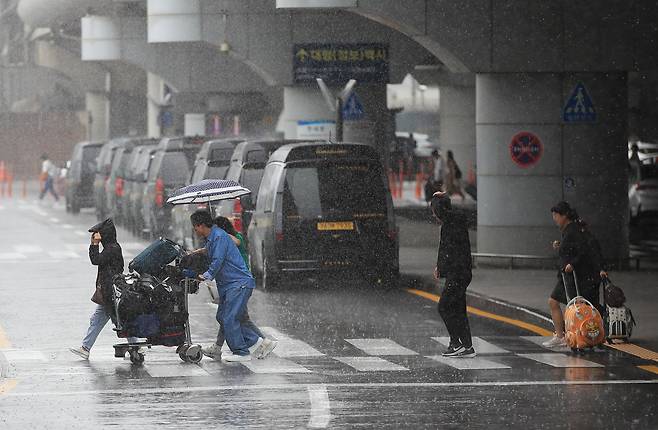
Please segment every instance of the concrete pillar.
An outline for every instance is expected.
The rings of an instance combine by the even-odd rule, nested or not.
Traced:
[[[480,253],[553,255],[549,242],[559,238],[559,231],[551,220],[550,208],[559,200],[568,200],[589,224],[600,240],[606,257],[614,259],[628,256],[627,144],[626,137],[627,86],[625,73],[586,73],[478,74],[476,80],[476,126],[478,185],[478,217],[477,246]],[[563,110],[578,83],[584,84],[594,104],[597,118],[592,122],[568,123],[563,121]],[[543,144],[543,153],[536,164],[522,168],[511,159],[510,146],[512,138],[520,132],[532,132]]]
[[[100,61],[121,60],[121,32],[117,20],[111,17],[90,15],[81,18],[81,59],[84,61]]]
[[[202,25],[200,0],[148,0],[147,7],[148,33],[148,42],[151,43],[202,41]]]
[[[475,105],[475,86],[439,86],[440,96],[439,121],[440,126],[439,135],[439,142],[444,160],[449,149],[453,152],[455,159],[463,173],[466,180],[468,169],[475,167],[476,159]]]
[[[164,80],[155,74],[148,72],[147,75],[147,133],[148,137],[157,138],[162,136],[161,117],[163,110],[162,108],[164,104],[163,97],[163,92]]]
[[[85,97],[86,109],[88,113],[87,135],[89,140],[107,140],[110,136],[109,128],[110,108],[110,103],[105,93],[95,92],[87,92]]]

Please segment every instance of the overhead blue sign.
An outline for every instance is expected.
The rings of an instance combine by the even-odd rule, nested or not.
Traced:
[[[595,107],[589,94],[583,83],[578,83],[574,89],[563,110],[563,121],[571,123],[584,122],[595,122],[597,117]]]
[[[343,106],[343,120],[348,121],[359,121],[363,119],[365,115],[365,112],[362,104],[357,96],[356,92],[352,92],[350,96],[347,100]]]

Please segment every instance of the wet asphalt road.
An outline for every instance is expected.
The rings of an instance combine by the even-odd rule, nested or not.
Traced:
[[[658,429],[658,364],[604,349],[576,358],[566,351],[549,351],[535,343],[541,341],[531,332],[492,320],[471,316],[472,333],[477,337],[477,359],[440,359],[447,333],[432,302],[400,288],[384,291],[354,279],[328,280],[302,280],[278,291],[256,291],[250,302],[251,318],[270,336],[280,339],[278,347],[269,358],[242,364],[227,364],[205,359],[198,365],[183,363],[172,348],[155,347],[147,354],[144,366],[134,366],[127,360],[114,358],[112,344],[118,342],[109,324],[101,335],[88,362],[75,357],[67,349],[79,345],[94,306],[90,301],[95,273],[87,258],[88,227],[96,222],[89,211],[75,217],[50,204],[0,200],[0,368],[0,429],[36,428],[53,429],[123,427],[175,429],[193,426],[219,428],[630,428]],[[210,343],[216,335],[215,309],[206,290],[191,298],[191,325],[194,342]],[[119,231],[127,262],[147,244]]]

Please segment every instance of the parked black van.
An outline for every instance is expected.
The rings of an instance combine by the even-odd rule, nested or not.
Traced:
[[[77,214],[81,208],[88,207],[94,207],[94,195],[93,191],[94,179],[96,168],[96,160],[100,152],[104,142],[81,142],[75,145],[72,155],[70,167],[67,172],[66,179],[66,210]]]
[[[266,164],[271,154],[284,145],[301,142],[297,140],[270,139],[250,139],[237,145],[232,155],[230,165],[224,179],[236,181],[250,190],[251,194],[237,199],[222,201],[217,204],[215,210],[216,214],[229,218],[238,232],[246,233],[256,204],[259,188]]]
[[[196,160],[188,183],[191,184],[207,179],[224,179],[228,170],[234,151],[237,145],[245,140],[245,138],[230,137],[230,138],[211,140],[204,143],[196,156]],[[171,215],[171,232],[169,237],[176,242],[182,244],[188,248],[196,248],[199,243],[193,231],[190,221],[190,217],[193,212],[199,209],[207,208],[207,204],[203,203],[197,204],[179,205],[172,208]]]
[[[171,213],[172,205],[166,203],[169,196],[177,189],[188,184],[196,156],[206,138],[197,136],[198,137],[179,137],[163,138],[159,143],[150,166],[142,201],[144,218],[144,226],[151,238],[170,235],[171,226]]]
[[[271,287],[279,282],[282,275],[295,273],[332,272],[348,271],[363,275],[372,281],[385,284],[395,284],[399,277],[399,241],[390,193],[379,154],[372,146],[360,144],[318,142],[283,146],[271,155],[264,172],[252,221],[249,227],[249,247],[254,273],[262,277],[263,287]]]

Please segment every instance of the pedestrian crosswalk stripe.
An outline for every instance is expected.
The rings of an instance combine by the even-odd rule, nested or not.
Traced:
[[[278,340],[278,344],[273,353],[279,357],[287,358],[294,357],[315,357],[324,356],[324,354],[313,347],[299,340],[288,337],[287,335],[271,327],[261,327],[261,331],[268,336]]]
[[[553,367],[562,368],[580,368],[584,367],[589,368],[605,367],[606,366],[577,357],[559,353],[532,353],[530,354],[517,354],[518,356],[539,362]]]
[[[63,224],[62,223],[61,228],[68,229],[73,229],[74,227],[73,225],[69,224]]]
[[[143,365],[144,368],[150,376],[155,378],[176,377],[207,376],[211,375],[207,371],[197,365],[181,362],[175,363],[150,363]]]
[[[74,233],[79,236],[82,236],[86,237],[90,235],[89,233],[86,233],[82,231],[75,231]]]
[[[55,259],[76,259],[80,258],[80,255],[72,251],[49,251],[48,254],[51,257]]]
[[[499,363],[486,359],[478,357],[466,358],[457,358],[445,357],[438,355],[433,356],[428,356],[427,358],[460,370],[482,370],[505,369],[511,369],[511,366]]]
[[[390,339],[382,338],[378,338],[374,339],[370,338],[371,339],[345,339],[346,341],[370,355],[376,356],[399,355],[418,355],[418,353],[402,346]]]
[[[260,360],[258,359],[240,363],[254,373],[261,374],[295,373],[311,373],[311,371],[303,366],[286,359],[275,357],[270,357]]]
[[[504,354],[511,352],[497,346],[478,337],[473,337],[472,340],[474,348],[477,354]],[[447,347],[449,346],[450,341],[450,337],[432,337],[432,339]]]
[[[553,352],[571,352],[570,348],[566,346],[554,347],[547,347],[542,344],[553,337],[551,336],[521,336],[521,338],[527,340]]]
[[[25,254],[20,253],[0,253],[0,260],[19,260],[28,258],[24,255]]]
[[[46,356],[40,351],[36,351],[17,349],[6,349],[1,351],[0,351],[8,362],[13,364],[18,363],[25,361],[37,361],[46,362]]]
[[[409,370],[402,366],[383,359],[379,357],[372,356],[368,357],[334,357],[334,359],[343,363],[359,371],[363,372],[386,371],[404,371]]]
[[[44,249],[40,246],[36,245],[16,245],[15,247],[14,245],[14,250],[19,253],[25,254],[30,253],[43,253]]]
[[[121,243],[121,246],[123,250],[133,250],[133,251],[137,250],[141,251],[145,249],[147,245],[141,243],[135,242],[124,242],[126,243]]]

